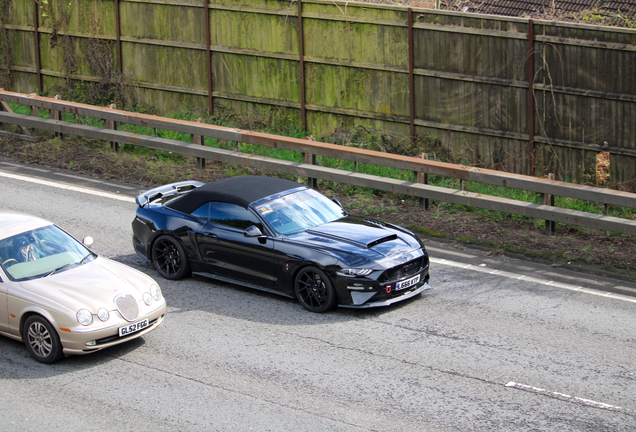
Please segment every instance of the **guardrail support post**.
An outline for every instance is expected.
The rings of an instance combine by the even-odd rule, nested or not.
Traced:
[[[4,102],[0,102],[0,111],[3,111],[12,112],[12,111],[8,105]],[[5,124],[1,122],[0,123],[0,130],[4,130],[5,128]],[[2,90],[1,88],[0,90]]]
[[[550,220],[545,220],[545,234],[549,236],[555,233],[555,222]],[[555,202],[555,197],[551,194],[542,194],[542,204],[545,205],[554,206]],[[548,176],[549,180],[555,180],[555,174],[551,172]]]
[[[39,109],[35,106],[31,106],[31,116],[35,117],[39,117]],[[33,131],[33,136],[35,136],[39,135],[38,131],[39,130],[34,128]],[[30,96],[35,96],[35,94],[31,94]]]
[[[105,127],[106,129],[117,130],[117,122],[110,120],[106,120],[105,123]],[[115,142],[111,142],[111,149],[116,152],[119,150],[119,143]],[[116,105],[115,104],[111,104],[108,108],[115,109],[116,109]]]
[[[205,145],[204,142],[204,138],[202,135],[198,135],[192,134],[191,137],[191,142],[194,144]],[[205,158],[197,157],[197,168],[201,170],[205,169],[206,162]],[[203,123],[203,120],[204,119],[200,118],[196,120],[199,123]]]
[[[307,153],[303,153],[303,163],[314,165],[316,164],[316,155]],[[308,177],[308,186],[312,188],[316,188],[317,186],[317,179],[315,178]]]
[[[49,109],[49,118],[53,120],[61,121],[62,120],[61,116],[61,112],[56,110],[51,109],[50,111]],[[55,132],[55,137],[59,138],[63,137],[63,134]],[[62,100],[60,95],[56,95],[55,94],[54,99],[58,100]]]
[[[428,184],[428,175],[427,173],[419,172],[415,172],[416,181],[417,183]],[[429,210],[429,199],[420,197],[419,200],[420,208],[422,208],[426,210]],[[421,158],[425,160],[428,160],[428,154],[426,153],[422,153]]]

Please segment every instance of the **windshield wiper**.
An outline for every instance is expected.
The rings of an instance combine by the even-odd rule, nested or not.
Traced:
[[[45,277],[47,277],[65,268],[74,263],[67,263],[53,270],[44,276]]]
[[[93,255],[93,254],[89,252],[78,264],[78,266],[81,266],[87,258],[88,258]]]
[[[65,268],[74,263],[67,263],[53,270],[44,276],[45,277],[47,277]],[[81,266],[87,258],[88,258],[94,254],[90,253],[83,257],[81,261],[77,263],[77,266]]]

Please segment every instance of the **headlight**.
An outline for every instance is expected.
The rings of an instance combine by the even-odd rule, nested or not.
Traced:
[[[82,325],[87,326],[91,324],[93,320],[93,316],[92,316],[91,312],[85,309],[82,309],[77,312],[76,318],[77,316],[77,321]]]
[[[338,271],[337,272],[338,275],[348,277],[355,277],[366,276],[373,272],[373,270],[371,269],[357,269],[350,268],[346,269],[342,269]]]
[[[154,284],[153,283],[150,287],[150,293],[152,297],[155,301],[159,301],[161,297],[161,291],[158,285]]]
[[[97,313],[98,318],[102,321],[104,322],[108,320],[109,318],[109,314],[108,310],[104,308],[100,308]]]
[[[148,292],[144,292],[142,298],[143,296],[143,302],[144,300],[145,304],[149,306],[152,302],[152,298],[150,294]]]

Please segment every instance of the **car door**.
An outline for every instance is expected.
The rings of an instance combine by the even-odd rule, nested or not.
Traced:
[[[211,202],[204,205],[191,214],[201,218],[205,218],[207,222],[197,237],[197,245],[201,258],[212,274],[270,289],[273,287],[274,276],[273,271],[274,253],[272,241],[265,236],[258,238],[245,236],[244,231],[249,227],[255,225],[263,232],[263,226],[256,216],[248,210],[234,204],[219,202]]]

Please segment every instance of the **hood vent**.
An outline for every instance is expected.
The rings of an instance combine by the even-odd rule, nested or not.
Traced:
[[[377,245],[386,242],[396,240],[398,239],[398,235],[394,234],[381,238],[380,238],[371,242],[366,245],[368,248],[372,248]]]

